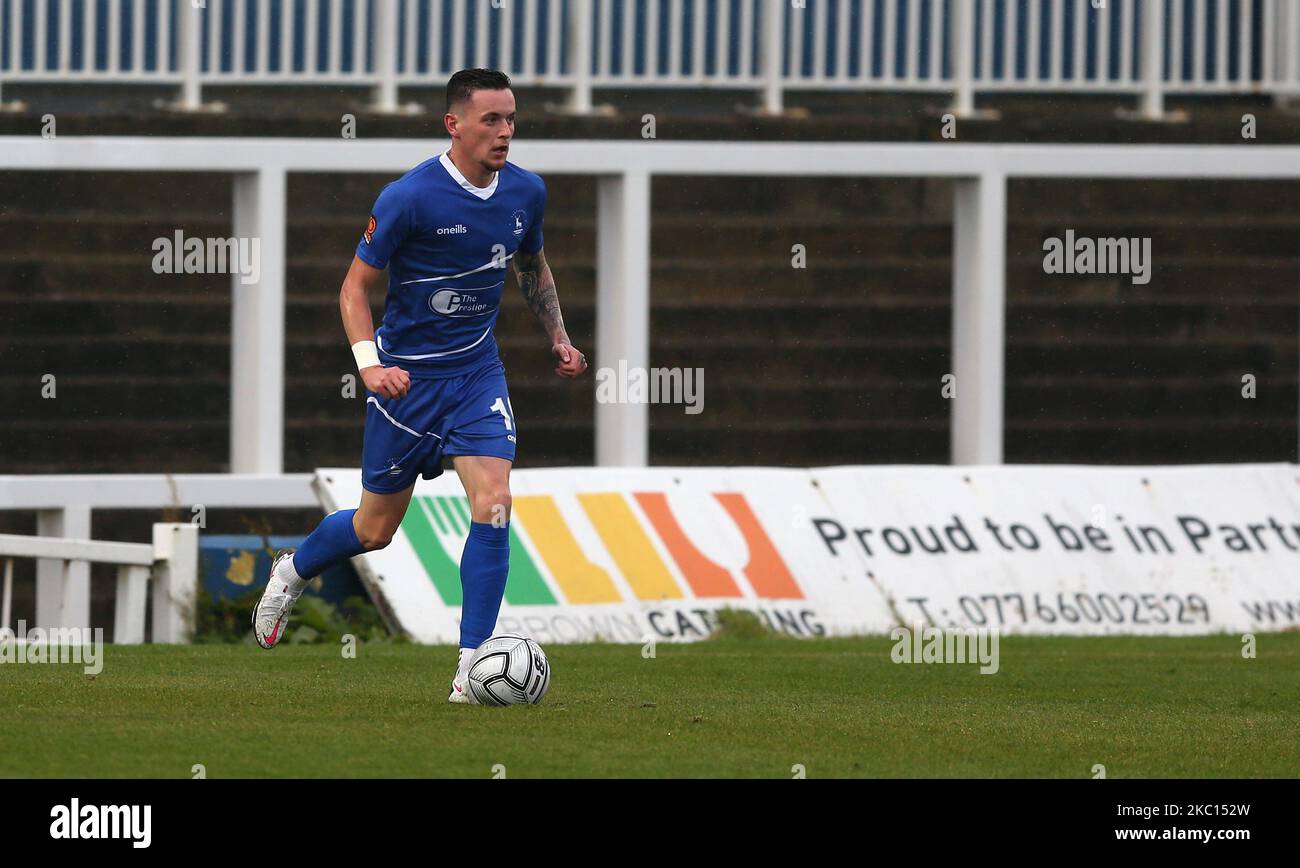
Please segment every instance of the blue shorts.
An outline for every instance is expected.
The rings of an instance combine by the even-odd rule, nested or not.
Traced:
[[[442,474],[442,456],[466,455],[499,457],[514,462],[517,431],[506,384],[504,365],[495,360],[464,375],[434,379],[410,379],[409,393],[397,400],[367,391],[366,416],[363,447],[363,488],[382,495],[402,491],[415,482],[418,474],[429,480]]]

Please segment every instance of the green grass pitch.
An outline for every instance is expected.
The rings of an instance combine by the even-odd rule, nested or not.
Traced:
[[[1300,744],[1295,737],[1295,708],[1300,705],[1300,634],[1262,634],[1256,659],[1243,659],[1241,637],[1153,638],[1002,638],[1000,673],[983,677],[976,665],[894,664],[888,638],[822,640],[726,639],[687,645],[659,644],[652,660],[636,645],[549,646],[555,677],[542,705],[501,709],[448,705],[445,694],[455,653],[448,647],[361,645],[354,660],[329,646],[288,646],[267,653],[253,646],[105,647],[103,671],[92,679],[76,664],[0,664],[4,725],[0,732],[0,777],[193,777],[192,766],[202,763],[209,778],[350,777],[792,777],[800,764],[808,777],[1090,777],[1099,763],[1110,777],[1300,777]]]

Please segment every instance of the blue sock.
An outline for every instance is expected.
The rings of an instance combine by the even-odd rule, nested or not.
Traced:
[[[293,569],[304,579],[313,578],[332,565],[363,552],[364,548],[357,538],[353,524],[355,509],[336,511],[325,518],[296,551],[293,557]]]
[[[460,648],[476,648],[491,635],[496,623],[507,580],[509,565],[509,524],[497,528],[489,523],[471,522],[469,533],[460,562],[460,572],[463,595]]]

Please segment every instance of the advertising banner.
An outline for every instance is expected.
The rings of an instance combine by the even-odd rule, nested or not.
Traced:
[[[1293,464],[1110,468],[1067,466],[760,468],[577,468],[521,470],[511,474],[510,575],[497,632],[518,632],[545,642],[698,641],[715,629],[718,609],[749,610],[776,632],[798,637],[888,633],[894,626],[985,627],[1012,633],[1199,633],[1300,627],[1300,473]],[[468,503],[454,472],[418,484],[402,528],[390,546],[354,559],[359,573],[391,624],[422,643],[456,643],[461,600],[459,561],[470,520]],[[361,499],[360,472],[354,469],[318,469],[317,488],[328,510],[351,507]]]

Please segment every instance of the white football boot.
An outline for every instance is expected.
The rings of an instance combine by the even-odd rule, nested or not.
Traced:
[[[280,552],[273,562],[267,586],[252,615],[253,632],[258,643],[264,649],[272,649],[282,638],[291,612],[307,583],[292,581],[287,582],[279,576],[279,565],[284,558],[292,556],[295,550],[291,549]]]
[[[469,689],[468,674],[469,664],[474,654],[474,649],[458,649],[458,664],[456,673],[453,678],[451,690],[448,701],[452,703],[469,704],[478,704]]]

